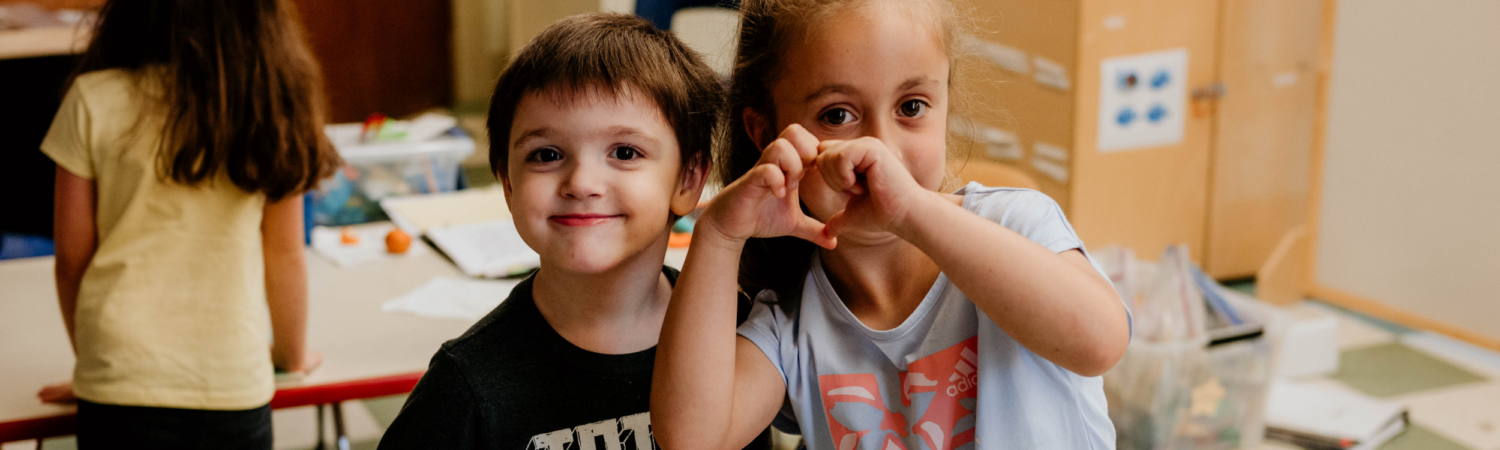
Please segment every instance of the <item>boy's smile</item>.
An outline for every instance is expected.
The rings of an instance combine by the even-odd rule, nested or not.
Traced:
[[[586,214],[565,214],[553,216],[549,218],[552,222],[563,226],[574,227],[586,227],[604,224],[613,219],[623,219],[624,215]]]
[[[635,260],[655,259],[650,264],[659,266],[671,215],[689,213],[697,202],[698,186],[682,175],[680,151],[675,133],[654,102],[631,86],[619,89],[614,93],[593,86],[580,88],[556,87],[524,96],[516,107],[510,139],[507,174],[502,180],[517,228],[524,241],[541,255],[543,267],[578,273],[603,273]]]

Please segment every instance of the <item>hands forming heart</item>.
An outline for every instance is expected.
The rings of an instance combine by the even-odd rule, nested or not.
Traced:
[[[854,229],[894,231],[900,228],[918,195],[927,192],[910,174],[896,155],[880,140],[870,137],[844,141],[836,140],[820,141],[802,127],[794,124],[788,127],[765,149],[755,167],[729,185],[713,200],[704,214],[711,230],[731,240],[742,240],[752,237],[794,236],[828,249],[835,248],[838,235]],[[825,223],[805,214],[801,208],[798,190],[803,179],[814,169],[831,190],[844,196],[847,201],[844,209],[832,215]]]

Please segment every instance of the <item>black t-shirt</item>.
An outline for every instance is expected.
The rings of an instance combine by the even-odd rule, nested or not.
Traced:
[[[557,333],[540,314],[532,296],[533,275],[518,285],[509,298],[460,337],[445,343],[433,358],[428,369],[381,440],[380,449],[435,448],[479,448],[545,450],[599,449],[650,450],[656,447],[650,431],[649,400],[656,348],[623,355],[598,354],[575,346]],[[768,435],[764,432],[751,448],[768,448]],[[663,272],[674,286],[678,271],[664,266]],[[740,318],[743,322],[749,305],[742,297]]]

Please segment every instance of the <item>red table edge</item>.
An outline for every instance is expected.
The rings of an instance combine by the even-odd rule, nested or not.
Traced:
[[[278,389],[270,403],[271,409],[279,409],[324,404],[407,393],[412,391],[424,372],[404,374],[318,385],[296,386]],[[73,412],[51,416],[36,417],[7,422],[0,422],[0,443],[32,440],[76,434],[76,416]]]

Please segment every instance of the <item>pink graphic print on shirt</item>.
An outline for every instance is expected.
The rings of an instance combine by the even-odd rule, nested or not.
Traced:
[[[973,400],[966,406],[962,400],[977,398],[977,335],[953,346],[910,363],[907,371],[898,373],[901,389],[900,408],[887,408],[876,374],[821,375],[817,378],[832,439],[839,450],[865,449],[872,450],[910,450],[902,439],[913,433],[920,437],[929,450],[950,450],[974,441],[973,427],[954,435],[958,421],[973,414]],[[904,413],[911,410],[915,394],[931,393],[923,415],[910,422]]]

